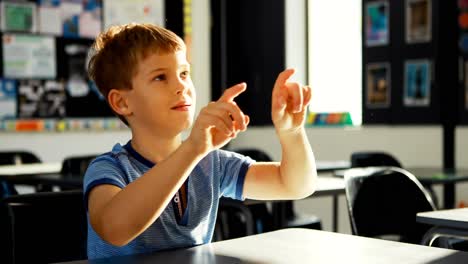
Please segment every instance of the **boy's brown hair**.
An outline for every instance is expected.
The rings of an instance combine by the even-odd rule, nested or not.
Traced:
[[[90,51],[90,59],[88,65],[88,74],[90,79],[94,81],[99,90],[106,99],[111,89],[132,89],[132,79],[135,75],[138,68],[138,63],[152,53],[168,53],[186,49],[184,42],[173,32],[158,26],[150,24],[142,24],[132,23],[129,24],[111,27],[97,37]],[[129,124],[123,116],[117,115],[127,126]]]

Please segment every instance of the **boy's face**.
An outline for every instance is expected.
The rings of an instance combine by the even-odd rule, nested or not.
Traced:
[[[133,113],[128,117],[131,124],[132,129],[142,129],[172,136],[179,134],[183,130],[188,128],[192,125],[195,106],[195,93],[193,84],[190,75],[190,66],[186,59],[186,55],[185,51],[179,51],[162,54],[158,53],[153,53],[139,63],[136,74],[132,80],[133,89],[129,90],[127,96],[128,103]]]

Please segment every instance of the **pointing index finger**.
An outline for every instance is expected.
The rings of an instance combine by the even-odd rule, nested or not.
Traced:
[[[295,72],[295,69],[291,68],[288,68],[279,74],[275,82],[273,90],[274,92],[279,90],[288,80]]]
[[[218,101],[231,102],[239,95],[246,90],[246,85],[245,83],[242,83],[235,85],[225,90],[225,91],[222,96],[218,99]]]

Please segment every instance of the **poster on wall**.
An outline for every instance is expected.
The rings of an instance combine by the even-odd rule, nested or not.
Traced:
[[[88,0],[83,2],[83,10],[79,18],[79,23],[78,27],[79,31],[79,36],[86,38],[94,38],[101,32],[102,28],[102,0]]]
[[[0,79],[0,120],[5,119],[12,119],[16,118],[16,108],[17,104],[16,103],[17,93],[16,82],[13,80],[4,79]]]
[[[39,20],[39,31],[42,33],[47,33],[60,36],[62,35],[68,38],[94,38],[102,31],[102,0],[39,0],[38,14]]]
[[[36,4],[31,2],[0,2],[1,16],[1,27],[2,31],[30,32],[36,32],[37,28],[36,19]]]
[[[104,0],[103,4],[104,6],[104,27],[106,29],[113,25],[119,25],[133,22],[142,23],[150,23],[162,26],[164,26],[165,15],[164,14],[164,1],[131,0],[121,0],[117,1],[113,0]]]
[[[83,10],[83,6],[81,1],[62,0],[60,5],[60,9],[62,20],[62,31],[64,37],[70,37],[75,38],[79,37],[79,17]]]
[[[65,92],[63,83],[51,80],[39,80],[20,80],[18,86],[18,114],[19,118],[50,118],[54,117],[61,118],[65,117]]]
[[[51,34],[53,35],[60,36],[63,34],[62,21],[60,6],[60,0],[38,0],[38,31],[41,33]]]
[[[370,2],[365,5],[365,26],[366,46],[370,47],[374,46],[378,46],[385,45],[389,44],[389,8],[388,1],[379,1],[375,2]]]
[[[47,36],[28,35],[4,34],[2,38],[3,44],[3,60],[4,76],[8,78],[45,78],[56,79],[56,61],[55,38]]]
[[[431,73],[431,68],[429,60],[409,60],[405,62],[404,89],[404,96],[403,101],[405,106],[414,107],[429,106],[430,102]]]
[[[366,104],[368,108],[384,108],[390,106],[390,92],[391,88],[390,83],[390,63],[372,63],[367,65],[366,70],[367,85],[366,90]]]
[[[65,84],[66,98],[66,111],[68,117],[103,117],[114,116],[112,112],[107,105],[106,101],[93,82],[88,78],[86,66],[87,64],[87,54],[91,44],[77,43],[70,42],[64,44],[62,52],[64,67],[66,67],[66,72],[67,80]]]
[[[416,43],[427,42],[431,41],[432,29],[432,5],[431,0],[406,0],[406,43]]]

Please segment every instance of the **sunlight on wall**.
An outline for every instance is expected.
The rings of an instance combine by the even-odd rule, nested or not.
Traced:
[[[362,121],[362,111],[361,107],[362,95],[362,79],[361,14],[361,0],[336,0],[332,1],[316,0],[309,0],[308,10],[309,44],[309,81],[313,89],[313,96],[310,110],[314,112],[340,112],[347,111],[351,113],[354,125],[360,125]]]

